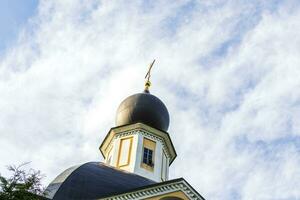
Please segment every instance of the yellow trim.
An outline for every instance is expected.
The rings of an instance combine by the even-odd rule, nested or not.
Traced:
[[[147,138],[144,137],[143,140],[142,158],[141,161],[141,167],[147,170],[152,172],[154,171],[155,157],[156,142]],[[153,151],[152,158],[153,166],[150,166],[144,163],[143,164],[144,148],[147,148]]]
[[[144,137],[143,140],[143,146],[149,149],[154,150],[155,150],[156,144],[156,142],[150,139]]]
[[[117,167],[119,168],[127,166],[130,164],[131,154],[132,150],[132,146],[133,136],[132,137],[122,138],[120,141],[119,149],[118,154]],[[119,165],[121,153],[123,142],[126,140],[130,140],[129,149],[128,154],[127,163],[123,165]]]
[[[179,198],[183,200],[189,200],[189,199],[186,195],[186,194],[181,191],[178,191],[169,193],[161,195],[160,195],[153,197],[147,198],[144,200],[161,200],[162,198],[169,197],[175,197]]]

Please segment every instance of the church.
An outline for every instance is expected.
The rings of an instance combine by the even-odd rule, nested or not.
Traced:
[[[81,165],[70,167],[57,176],[49,185],[46,190],[46,198],[56,200],[90,200],[94,199],[109,200],[201,200],[205,199],[183,178],[173,179],[169,180],[169,168],[177,155],[169,133],[167,132],[169,127],[169,114],[167,109],[163,102],[157,97],[151,94],[149,90],[150,84],[150,71],[154,63],[150,64],[144,91],[141,93],[133,94],[122,101],[117,110],[115,127],[112,127],[108,132],[99,149],[104,158],[104,162],[89,162]]]

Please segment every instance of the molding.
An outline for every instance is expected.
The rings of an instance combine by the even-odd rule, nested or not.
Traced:
[[[113,141],[111,142],[111,146],[112,144],[115,139],[121,138],[132,135],[140,134],[145,137],[156,142],[160,142],[162,144],[163,148],[167,153],[167,158],[171,159],[171,155],[168,149],[164,139],[158,136],[153,133],[140,129],[136,129],[138,130],[134,130],[118,133],[114,136]]]
[[[175,149],[173,145],[170,137],[168,133],[151,127],[142,123],[136,123],[134,124],[126,125],[124,126],[111,128],[99,148],[104,158],[106,159],[107,151],[113,144],[115,139],[121,137],[123,137],[140,133],[141,134],[147,137],[152,140],[161,142],[162,146],[166,153],[169,160],[169,167],[177,156]]]
[[[117,167],[117,168],[121,168],[129,165],[130,163],[131,158],[132,146],[133,141],[133,137],[134,136],[120,139],[120,143],[118,152]],[[125,140],[129,140],[129,146],[127,158],[127,163],[122,165],[120,165],[120,161],[121,153],[123,145],[123,143]]]
[[[158,157],[154,154],[156,154],[156,144],[157,142],[150,139],[146,137],[144,137],[143,140],[142,152],[141,156],[141,160],[140,167],[151,172],[154,172],[155,158],[156,157]],[[150,166],[148,165],[143,162],[144,154],[144,148],[147,148],[153,151],[152,156],[152,164],[154,165]],[[145,144],[147,140],[151,143],[153,143],[153,146],[152,147],[148,146]]]
[[[204,200],[204,198],[199,194],[183,179],[179,179],[177,180],[173,180],[165,182],[162,184],[152,186],[150,185],[145,188],[117,195],[111,196],[112,197],[101,198],[101,200],[128,200],[128,199],[132,200],[136,200],[145,199],[166,194],[178,191],[182,191],[189,199],[194,200]]]

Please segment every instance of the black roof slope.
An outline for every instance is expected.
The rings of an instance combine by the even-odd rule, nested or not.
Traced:
[[[124,100],[122,102],[119,106],[117,111],[116,120],[116,126],[126,125],[127,124],[138,123],[138,122],[146,124],[154,128],[166,131],[168,130],[170,119],[169,114],[167,108],[163,102],[157,97],[147,92],[142,92],[144,93],[139,93],[132,95],[128,97]]]
[[[121,193],[145,186],[155,184],[156,182],[135,174],[119,170],[108,166],[100,162],[90,162],[82,165],[78,167],[73,167],[66,170],[57,177],[46,189],[47,193],[47,197],[56,200],[65,199],[63,200],[72,199],[94,199],[101,198]]]

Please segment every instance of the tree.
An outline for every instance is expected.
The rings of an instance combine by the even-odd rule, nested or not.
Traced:
[[[41,181],[44,176],[42,175],[40,171],[35,171],[37,170],[30,169],[26,171],[26,170],[22,168],[29,163],[25,163],[18,166],[12,165],[7,167],[7,169],[13,174],[8,178],[6,178],[0,175],[0,200],[34,200],[47,199],[41,196],[44,194],[44,189],[42,186]]]

